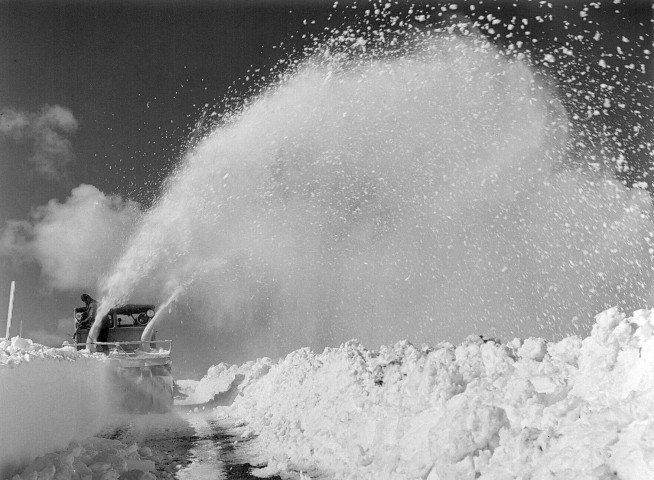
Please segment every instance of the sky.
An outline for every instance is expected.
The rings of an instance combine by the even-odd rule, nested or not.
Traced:
[[[84,184],[96,187],[89,195],[115,195],[147,205],[152,201],[165,177],[171,172],[185,146],[205,104],[214,106],[253,69],[272,65],[280,55],[274,48],[302,27],[302,21],[317,8],[293,8],[276,5],[269,8],[254,6],[245,8],[197,2],[103,2],[4,2],[0,3],[0,63],[3,73],[0,79],[0,223],[29,220],[31,212],[51,201],[64,203],[74,189]],[[66,319],[70,331],[70,313],[84,290],[94,294],[95,284],[71,280],[75,287],[54,290],[37,262],[18,260],[16,252],[9,252],[0,261],[0,310],[6,313],[10,280],[17,281],[14,322],[24,321],[24,333],[39,330],[53,332],[59,319]],[[61,235],[69,235],[85,221],[81,218]]]
[[[269,81],[264,77],[280,61],[309,43],[327,27],[334,28],[344,18],[358,18],[362,9],[343,1],[336,9],[331,2],[215,2],[146,1],[86,2],[81,1],[33,2],[0,1],[0,235],[0,325],[7,307],[10,281],[17,281],[13,335],[22,321],[23,334],[45,343],[58,344],[74,329],[71,314],[83,291],[98,297],[99,281],[111,272],[149,208],[155,203],[167,178],[174,174],[186,147],[198,140],[197,126],[213,114],[219,117],[235,102],[241,103]],[[549,48],[573,31],[587,38],[596,35],[598,48],[585,50],[585,60],[594,66],[605,52],[622,49],[617,62],[643,64],[643,70],[626,71],[639,82],[646,83],[653,73],[650,57],[643,54],[643,46],[651,45],[652,9],[648,2],[615,2],[606,0],[586,9],[594,25],[584,25],[583,2],[552,3],[556,22],[540,23],[534,19],[542,12],[543,2],[485,2],[475,13],[492,12],[504,22],[514,16],[531,19],[531,37]],[[587,128],[631,128],[644,123],[644,137],[651,137],[652,126],[641,120],[651,109],[651,90],[624,94],[631,103],[621,112]],[[649,177],[652,155],[639,141],[627,146],[626,168],[616,174],[628,187]],[[192,348],[193,341],[177,331],[173,333],[182,348]],[[548,74],[566,92],[561,73]],[[187,359],[181,367],[186,374],[197,375]],[[593,162],[586,158],[579,161],[586,166]],[[396,10],[407,10],[407,4],[400,4]],[[576,101],[563,95],[563,103]],[[472,2],[459,2],[462,9]],[[143,297],[131,301],[148,302]]]

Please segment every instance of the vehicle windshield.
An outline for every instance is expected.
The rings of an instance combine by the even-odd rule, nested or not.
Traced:
[[[141,312],[139,313],[134,313],[130,314],[122,313],[115,313],[111,316],[112,322],[112,327],[120,327],[141,326],[145,326],[149,320],[145,312]]]

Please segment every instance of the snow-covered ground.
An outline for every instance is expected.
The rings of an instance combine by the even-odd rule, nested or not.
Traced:
[[[265,359],[243,367],[214,367],[195,389],[206,393],[212,383],[223,389],[224,378],[239,372],[245,375],[239,395],[231,406],[215,408],[216,417],[235,422],[246,437],[255,436],[251,448],[261,464],[269,465],[260,474],[306,472],[346,479],[533,479],[605,479],[640,480],[654,478],[654,311],[640,310],[629,318],[613,308],[598,315],[591,335],[583,340],[572,336],[554,344],[535,338],[503,344],[472,338],[458,346],[448,345],[422,349],[403,342],[374,353],[353,342],[320,354],[298,349],[277,364]]]
[[[432,348],[419,348],[404,342],[373,352],[354,342],[316,354],[307,349],[297,350],[278,362],[265,358],[239,366],[216,365],[199,382],[181,382],[181,388],[189,394],[185,404],[221,405],[235,393],[232,405],[213,407],[210,415],[222,424],[229,423],[242,435],[251,464],[267,465],[256,472],[260,476],[277,474],[284,478],[388,479],[468,480],[543,479],[605,479],[640,480],[654,478],[654,310],[639,310],[629,317],[612,308],[599,315],[589,338],[569,337],[553,344],[534,337],[505,344],[473,337],[457,346],[445,344]],[[51,478],[112,478],[151,478],[156,458],[138,445],[95,439],[87,444],[73,443],[64,452],[36,461],[20,478],[36,478],[34,472],[43,470]]]
[[[26,338],[0,339],[0,478],[5,478],[18,468],[36,457],[67,446],[72,440],[85,438],[100,430],[112,409],[108,387],[106,364],[102,355],[93,355],[75,351],[72,347],[64,348],[51,348],[36,344]]]

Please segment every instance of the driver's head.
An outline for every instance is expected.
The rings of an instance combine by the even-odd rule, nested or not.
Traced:
[[[88,304],[92,301],[90,295],[86,294],[86,293],[81,295],[81,300],[86,304]]]

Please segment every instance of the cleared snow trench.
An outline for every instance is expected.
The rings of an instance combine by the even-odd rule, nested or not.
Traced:
[[[185,478],[249,479],[271,475],[304,479],[304,471],[320,478],[371,480],[443,479],[470,480],[498,480],[523,478],[568,480],[572,478],[642,480],[654,477],[654,310],[638,310],[630,317],[614,308],[597,315],[590,337],[569,337],[553,343],[536,337],[502,343],[473,336],[457,346],[449,344],[419,349],[405,341],[373,352],[353,341],[318,354],[304,348],[277,362],[265,358],[239,366],[216,365],[198,382],[181,382],[190,414],[154,414],[130,417],[110,429],[103,438],[93,437],[69,444],[68,452],[56,452],[37,459],[14,480],[39,477],[66,480],[72,469],[85,475],[116,473],[114,477],[140,475],[141,480]],[[34,372],[67,373],[45,365],[83,365],[85,360],[72,351],[47,352],[29,348],[29,362],[14,364],[22,358],[27,348],[6,347],[5,366],[0,369],[6,384],[15,388],[0,390],[11,407],[19,404],[6,393],[23,389],[28,400],[47,398],[28,389],[37,386],[44,392],[55,388]],[[42,438],[48,418],[39,417],[37,424],[23,430],[8,410],[3,417],[22,441]],[[267,466],[250,471],[250,464]],[[229,424],[239,436],[230,435]],[[42,354],[49,362],[36,361]],[[55,354],[65,356],[57,363]],[[41,383],[23,383],[35,379]]]
[[[191,463],[178,471],[177,476],[178,480],[213,479],[227,479],[224,469],[224,464],[219,455],[220,447],[219,443],[213,438],[213,430],[211,426],[202,416],[194,415],[188,419],[189,423],[193,428],[200,439],[196,442],[194,447],[190,449],[191,459]]]
[[[106,432],[103,436],[111,441],[124,445],[123,449],[137,450],[141,458],[135,459],[142,463],[148,461],[147,470],[157,478],[183,480],[203,480],[207,479],[226,480],[245,480],[258,478],[249,474],[250,466],[235,454],[236,441],[222,425],[211,419],[208,412],[182,414],[178,413],[139,415],[131,416],[126,421]],[[117,467],[116,474],[121,475],[129,474]],[[108,442],[107,448],[115,450],[117,446]],[[98,458],[102,458],[102,452],[97,452]]]
[[[195,414],[189,415],[186,419],[195,432],[196,439],[193,446],[189,451],[190,463],[178,470],[176,476],[177,480],[204,480],[208,479],[225,480],[252,480],[263,477],[261,475],[256,476],[250,473],[250,465],[243,463],[244,460],[236,455],[236,442],[226,429],[220,426],[215,420],[211,420],[210,414]],[[277,476],[266,476],[272,480],[282,480]]]

